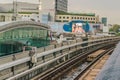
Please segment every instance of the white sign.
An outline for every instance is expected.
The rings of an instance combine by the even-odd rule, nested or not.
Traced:
[[[109,29],[108,26],[103,26],[103,33],[109,33]]]

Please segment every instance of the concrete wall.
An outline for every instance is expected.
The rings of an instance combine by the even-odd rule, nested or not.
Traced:
[[[11,55],[9,56],[5,56],[0,58],[0,65],[8,63],[13,61],[13,56]]]

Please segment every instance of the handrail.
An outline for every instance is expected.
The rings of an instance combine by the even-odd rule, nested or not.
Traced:
[[[113,38],[107,38],[108,39],[103,39],[93,40],[82,42],[77,43],[65,46],[59,48],[55,48],[55,49],[44,52],[42,52],[42,53],[37,55],[38,57],[37,58],[47,55],[54,52],[59,51],[63,49],[69,48],[75,46],[87,43],[96,41],[100,41],[100,40],[103,42],[97,43],[93,43],[92,45],[84,46],[86,47],[95,45],[102,44],[106,42],[109,42],[107,41],[103,41],[106,40],[111,39],[113,40],[111,41],[115,41],[115,39],[117,40],[119,39],[115,38],[114,38],[114,40],[113,39]],[[51,59],[51,60],[39,65],[34,67],[29,70],[27,70],[24,72],[14,76],[6,80],[11,80],[12,78],[19,77],[22,75],[24,74],[22,73],[26,73],[39,68],[40,67],[47,64],[51,61],[58,59],[70,53],[71,52],[67,53],[66,53],[60,56],[53,59]],[[21,58],[20,60],[22,60]],[[83,48],[84,48],[84,47],[83,46]],[[82,48],[81,47],[81,49],[82,49]],[[30,58],[30,57],[29,56],[29,58]],[[29,61],[29,60],[28,59],[28,61]]]
[[[39,54],[37,54],[37,58],[50,54],[61,50],[75,46],[87,43],[101,40],[114,39],[112,38],[109,38],[105,39],[101,39],[95,40],[91,41],[93,40],[89,41],[81,42],[70,45],[59,47],[61,48],[55,48],[55,49],[44,52],[43,52]],[[22,63],[24,63],[30,61],[30,57],[24,57],[26,58],[19,59],[5,64],[0,65],[0,71],[11,67],[14,66],[18,65]],[[100,43],[99,42],[99,44],[100,44]],[[82,49],[82,48],[81,47],[81,49]]]

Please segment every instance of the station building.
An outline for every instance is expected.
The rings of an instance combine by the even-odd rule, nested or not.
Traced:
[[[48,25],[39,23],[38,22],[30,21],[17,21],[13,22],[1,22],[0,25],[0,56],[3,56],[9,54],[17,53],[22,51],[24,46],[28,47],[25,49],[27,50],[32,46],[38,47],[37,48],[46,46],[50,44],[50,40],[49,35],[50,27]]]

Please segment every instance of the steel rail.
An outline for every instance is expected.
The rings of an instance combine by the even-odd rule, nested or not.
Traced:
[[[70,67],[72,68],[70,65],[74,66],[72,65],[74,64],[78,61],[81,60],[82,62],[83,58],[87,57],[87,55],[94,51],[95,50],[88,52],[81,55],[82,54],[78,55],[65,63],[61,65],[56,67],[57,68],[53,68],[55,69],[48,72],[47,71],[47,75],[46,73],[35,80],[48,80],[52,78],[53,76],[54,78],[56,74],[57,76],[57,74],[62,72],[64,70]]]
[[[64,46],[59,48],[55,48],[55,49],[43,52],[39,54],[38,52],[37,54],[37,58],[50,54],[61,50],[69,48],[75,46],[87,43],[101,40],[107,40],[105,39],[98,39],[100,40],[95,40],[91,41],[93,40],[89,41],[81,42],[70,45]],[[30,57],[29,56],[18,60],[13,61],[2,65],[0,65],[0,71],[11,67],[14,66],[24,63],[30,61]],[[99,43],[97,44],[100,44],[105,43],[103,42]],[[93,45],[96,44],[95,42]],[[86,45],[86,47],[87,47],[87,46]],[[81,48],[82,48],[82,47],[81,46]]]

